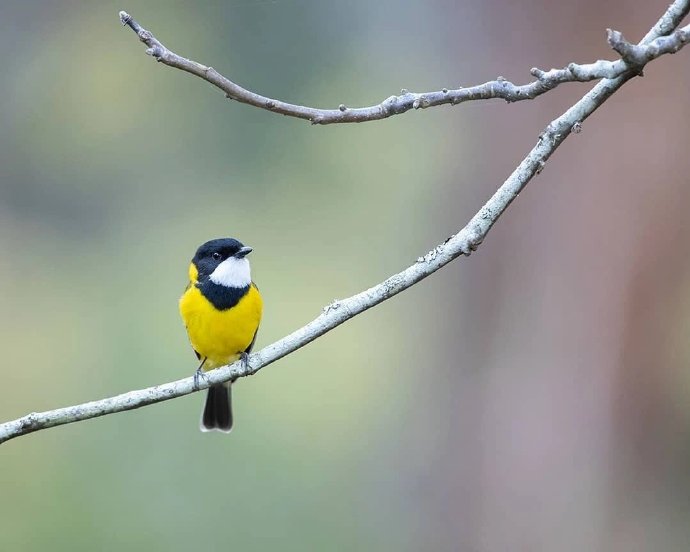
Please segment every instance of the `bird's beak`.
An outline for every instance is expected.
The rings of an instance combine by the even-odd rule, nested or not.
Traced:
[[[234,255],[236,259],[241,259],[253,251],[252,247],[244,246]]]

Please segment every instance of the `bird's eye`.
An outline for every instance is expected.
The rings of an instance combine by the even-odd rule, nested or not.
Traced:
[[[212,254],[212,258],[215,260],[220,260],[221,258],[221,254],[217,252],[215,252]]]

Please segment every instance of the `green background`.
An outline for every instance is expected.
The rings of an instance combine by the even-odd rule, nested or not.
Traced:
[[[474,254],[235,386],[235,429],[230,437],[198,433],[199,395],[18,438],[0,446],[0,550],[613,550],[680,549],[689,537],[690,393],[690,288],[686,124],[689,51],[655,62],[570,138]],[[252,267],[266,304],[257,346],[265,346],[313,319],[330,301],[357,293],[400,270],[462,227],[534,144],[541,129],[585,92],[588,85],[567,85],[531,103],[486,102],[430,109],[368,124],[318,127],[229,101],[207,83],[153,62],[131,31],[118,25],[117,12],[124,8],[173,51],[206,64],[256,92],[294,103],[324,107],[371,105],[404,88],[419,92],[481,83],[501,75],[518,83],[529,81],[529,70],[610,57],[603,30],[612,25],[636,41],[656,21],[668,2],[521,2],[246,0],[219,2],[1,1],[0,15],[0,420],[91,400],[188,376],[196,365],[176,308],[190,258],[200,242],[231,235],[254,247]]]

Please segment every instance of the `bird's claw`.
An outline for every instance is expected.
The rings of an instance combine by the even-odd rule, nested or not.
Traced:
[[[241,353],[239,358],[243,372],[248,372],[250,368],[249,363],[249,355],[246,351]],[[233,382],[238,378],[236,377],[231,380],[231,383],[235,383]]]
[[[200,379],[207,380],[207,376],[200,365],[196,370],[193,377],[194,378],[193,383],[195,389],[198,390],[200,386]]]

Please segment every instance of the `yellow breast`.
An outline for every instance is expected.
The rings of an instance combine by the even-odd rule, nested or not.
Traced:
[[[242,352],[248,348],[254,338],[261,319],[263,305],[261,295],[253,283],[247,292],[234,307],[224,310],[217,310],[195,285],[190,285],[181,298],[179,306],[181,315],[186,326],[190,341],[196,352],[207,359],[204,369],[213,369],[237,360]]]

